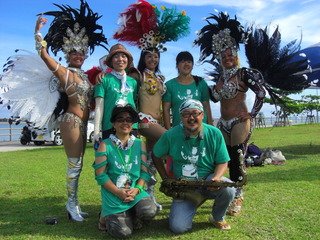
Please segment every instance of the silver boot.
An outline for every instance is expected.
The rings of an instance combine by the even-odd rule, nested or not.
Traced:
[[[146,185],[146,189],[147,193],[151,196],[151,198],[154,202],[157,207],[158,211],[161,211],[162,209],[162,205],[158,203],[157,202],[154,195],[154,189],[156,182],[157,184],[156,173],[157,171],[154,164],[151,155],[151,151],[148,155],[147,163],[149,166],[149,172],[151,175],[151,177],[149,181]]]
[[[78,205],[78,199],[77,195],[79,178],[82,168],[82,158],[68,158],[67,180],[67,184],[68,202],[66,205],[66,209],[68,213],[68,217],[74,221],[81,222],[85,220],[81,215],[80,213],[81,209]]]

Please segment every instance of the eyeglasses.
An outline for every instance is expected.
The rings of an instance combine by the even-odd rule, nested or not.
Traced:
[[[121,123],[127,122],[128,123],[133,123],[133,119],[129,117],[125,118],[122,117],[115,119],[116,122]]]
[[[202,114],[204,112],[200,111],[195,111],[193,112],[182,112],[181,115],[183,118],[189,118],[191,115],[194,119],[195,118]]]

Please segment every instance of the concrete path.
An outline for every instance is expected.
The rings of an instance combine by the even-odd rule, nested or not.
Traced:
[[[30,145],[23,145],[18,141],[0,141],[0,152],[16,151],[19,150],[35,149],[48,147],[55,146],[53,143],[46,143],[40,146],[37,146],[33,143],[28,144]]]

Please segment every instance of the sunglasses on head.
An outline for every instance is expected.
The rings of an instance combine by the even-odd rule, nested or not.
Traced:
[[[120,118],[116,118],[115,121],[115,122],[122,123],[126,122],[129,123],[133,123],[133,119],[130,117],[125,118],[123,117],[118,117]]]

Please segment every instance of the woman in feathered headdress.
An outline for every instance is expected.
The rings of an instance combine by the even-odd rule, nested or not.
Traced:
[[[241,181],[242,177],[240,169],[240,163],[239,158],[241,151],[244,156],[247,147],[247,143],[251,134],[252,124],[252,120],[258,113],[262,106],[265,95],[265,90],[262,85],[263,79],[262,75],[256,69],[240,68],[238,52],[240,43],[246,42],[247,34],[236,18],[230,19],[227,13],[220,12],[218,15],[213,15],[205,19],[209,23],[201,29],[195,42],[195,45],[200,46],[201,53],[200,60],[203,61],[209,57],[208,63],[217,60],[221,70],[216,80],[216,84],[211,88],[211,99],[215,102],[220,101],[220,107],[221,117],[217,125],[223,133],[231,160],[229,166],[231,181]],[[243,189],[237,189],[236,197],[229,209],[229,214],[236,215],[240,213],[243,197]],[[255,93],[256,97],[251,111],[249,111],[246,102],[246,92],[250,89]],[[215,23],[208,21],[214,19]]]
[[[201,55],[199,60],[211,63],[217,70],[211,74],[216,83],[211,90],[211,99],[215,102],[220,101],[220,105],[221,117],[217,125],[221,130],[225,138],[231,160],[230,161],[230,178],[234,181],[238,181],[242,178],[239,168],[239,150],[245,155],[248,141],[251,135],[251,130],[252,120],[259,112],[262,106],[265,95],[267,91],[272,99],[275,103],[286,104],[277,93],[277,89],[288,91],[294,91],[301,90],[309,86],[304,75],[302,73],[308,66],[306,58],[296,61],[292,60],[301,46],[294,41],[292,41],[280,50],[281,35],[277,27],[271,37],[268,36],[267,28],[263,29],[251,27],[245,30],[237,20],[236,18],[230,19],[227,13],[220,12],[218,15],[213,15],[207,18],[208,25],[204,26],[198,34],[198,38],[194,41],[195,45],[200,46]],[[236,215],[240,214],[243,198],[243,189],[238,189],[235,199],[229,208],[229,215]],[[250,68],[239,68],[239,60],[238,53],[240,43],[245,43],[246,54]],[[245,101],[247,89],[251,89],[255,94],[255,101],[251,111],[249,112]],[[212,18],[217,23],[209,23]]]
[[[186,36],[189,32],[189,25],[190,19],[184,11],[178,12],[176,8],[167,8],[163,6],[159,8],[143,0],[139,0],[134,4],[130,5],[125,12],[120,14],[119,22],[120,26],[115,33],[113,38],[127,43],[131,45],[136,46],[141,50],[140,58],[138,64],[138,71],[132,72],[129,70],[128,74],[135,78],[139,83],[138,104],[140,121],[139,128],[139,133],[146,137],[147,149],[150,154],[152,150],[153,146],[160,137],[166,130],[163,126],[162,112],[161,107],[162,97],[166,90],[164,83],[164,77],[161,73],[159,67],[161,53],[167,51],[165,43],[172,41],[176,41],[182,37]],[[156,170],[152,163],[151,153],[148,159],[153,175],[152,180],[147,185],[147,190],[153,198],[159,209],[161,209],[161,205],[156,202],[153,192],[155,181],[155,176]]]
[[[86,129],[90,111],[90,106],[92,99],[93,87],[88,80],[87,76],[81,68],[90,50],[90,54],[93,53],[95,46],[101,46],[105,48],[107,41],[102,32],[102,27],[95,22],[102,17],[92,11],[87,3],[81,0],[80,9],[74,9],[69,6],[60,6],[55,4],[61,11],[46,12],[45,15],[50,15],[55,17],[43,41],[40,31],[43,26],[47,23],[47,19],[40,15],[37,21],[35,30],[36,46],[40,56],[46,64],[48,68],[52,71],[58,80],[60,87],[67,97],[68,106],[65,113],[61,116],[60,123],[60,128],[66,154],[68,158],[67,181],[68,202],[66,208],[70,218],[75,221],[84,221],[84,213],[82,212],[78,203],[78,183],[83,164],[83,158],[85,151],[87,139],[86,134]],[[69,67],[63,67],[47,54],[47,46],[56,55],[58,51],[63,51]]]

